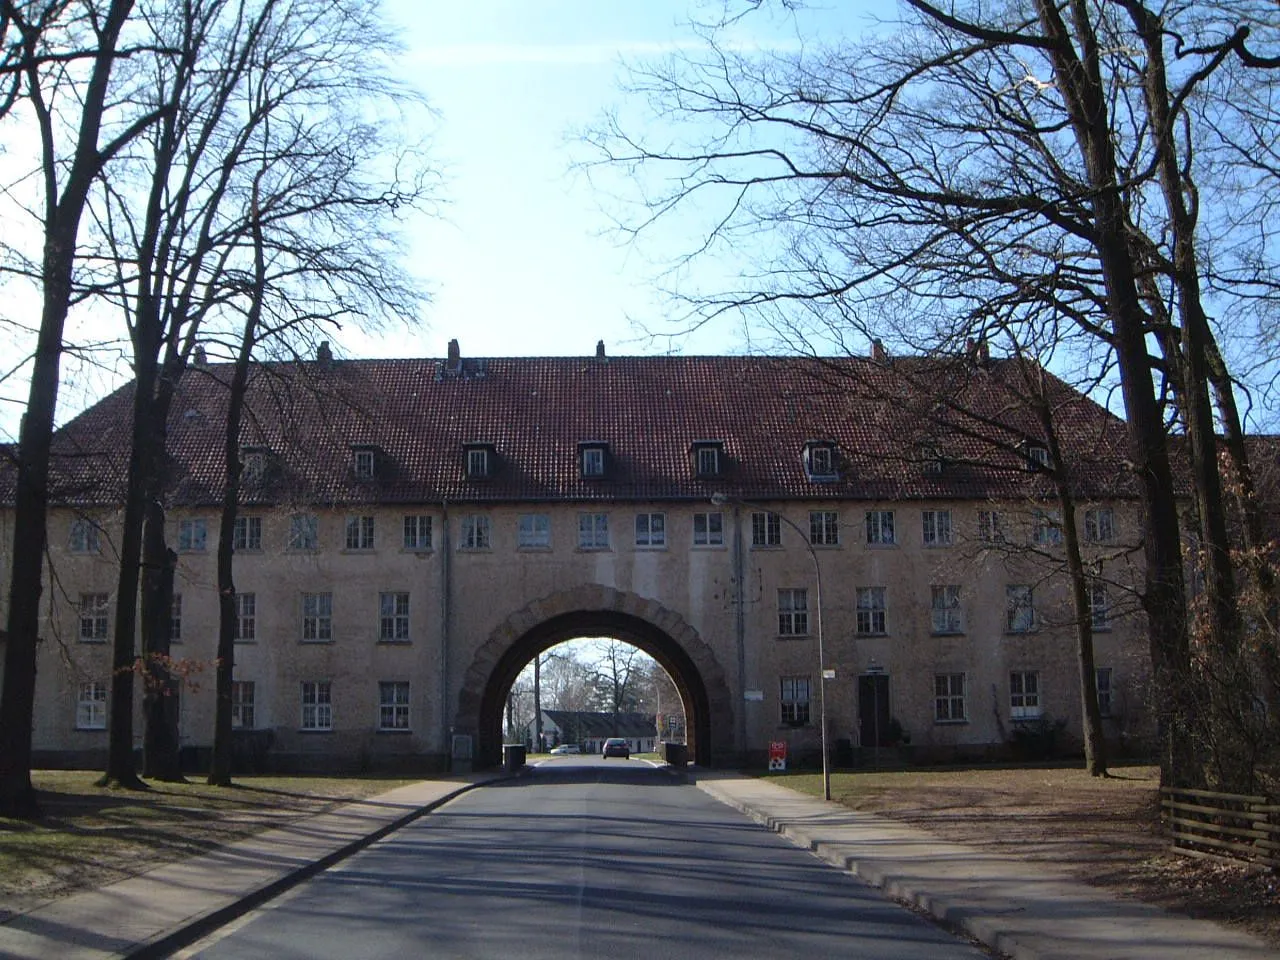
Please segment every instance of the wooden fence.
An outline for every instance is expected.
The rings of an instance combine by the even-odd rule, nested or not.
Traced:
[[[1263,796],[1248,796],[1192,789],[1160,788],[1162,820],[1173,840],[1175,851],[1191,856],[1226,858],[1251,862],[1280,870],[1280,805]]]

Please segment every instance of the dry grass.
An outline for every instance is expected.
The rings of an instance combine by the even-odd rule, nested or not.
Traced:
[[[1280,878],[1274,873],[1257,872],[1243,865],[1194,860],[1174,854],[1159,825],[1158,772],[1153,766],[1115,767],[1110,778],[1092,778],[1079,767],[923,769],[890,772],[838,773],[832,776],[832,798],[853,809],[874,812],[920,826],[944,838],[989,849],[1006,856],[1049,863],[1086,882],[1184,914],[1240,926],[1280,948]],[[814,774],[777,774],[785,785],[819,797],[822,792],[821,776]]]

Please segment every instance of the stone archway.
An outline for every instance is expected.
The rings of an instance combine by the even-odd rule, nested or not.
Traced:
[[[454,731],[475,733],[475,762],[482,766],[493,766],[501,761],[501,723],[506,696],[519,673],[535,655],[564,640],[586,636],[609,636],[631,643],[653,657],[668,672],[680,693],[686,714],[690,759],[704,766],[729,763],[735,758],[733,701],[728,680],[714,652],[679,614],[636,594],[596,585],[586,585],[536,600],[505,619],[478,648],[461,682]]]

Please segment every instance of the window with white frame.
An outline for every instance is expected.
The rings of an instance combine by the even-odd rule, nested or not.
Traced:
[[[989,510],[980,510],[978,514],[978,540],[989,543],[999,543],[1006,541],[1003,516],[999,511]]]
[[[408,681],[380,681],[378,685],[379,691],[379,729],[385,731],[393,730],[398,731],[410,729],[410,685]]]
[[[331,693],[331,683],[327,681],[302,681],[301,686],[301,730],[326,731],[333,729],[333,715]]]
[[[1046,469],[1050,468],[1051,464],[1050,454],[1048,448],[1041,445],[1033,445],[1027,446],[1027,455],[1029,463],[1029,469],[1041,468]]]
[[[238,729],[255,729],[255,683],[251,681],[233,681],[231,685],[231,717],[232,727]]]
[[[369,551],[374,549],[375,518],[371,516],[352,516],[345,519],[345,546],[348,551]]]
[[[207,521],[201,518],[179,520],[178,549],[183,552],[196,552],[205,551],[207,546]]]
[[[934,703],[936,723],[952,723],[963,722],[967,719],[965,690],[966,680],[964,673],[945,673],[934,675]]]
[[[695,447],[695,466],[697,477],[714,477],[720,475],[720,447],[708,444]]]
[[[834,445],[827,443],[808,443],[805,448],[805,466],[809,479],[813,481],[830,481],[837,478],[836,458]]]
[[[856,589],[856,632],[860,635],[882,635],[886,633],[886,588],[882,586],[860,587]]]
[[[402,642],[410,640],[410,596],[408,592],[384,592],[379,595],[380,616],[379,639],[384,642]]]
[[[1087,594],[1091,628],[1095,631],[1106,631],[1111,629],[1111,607],[1108,586],[1104,583],[1093,582],[1088,585]]]
[[[170,609],[170,642],[182,642],[182,595],[179,593],[174,593],[171,598]]]
[[[403,520],[403,546],[404,550],[421,551],[432,550],[432,517],[428,515],[404,515]]]
[[[579,531],[578,544],[579,548],[585,550],[601,550],[608,549],[609,543],[608,513],[579,513],[578,518]]]
[[[1035,616],[1033,588],[1029,585],[1017,584],[1008,584],[1006,588],[1006,632],[1019,633],[1029,632],[1035,629]]]
[[[551,545],[551,523],[549,514],[521,514],[518,519],[518,547],[526,549],[548,549]]]
[[[752,512],[752,546],[757,548],[770,547],[779,547],[781,543],[781,520],[778,514],[771,512]]]
[[[260,551],[262,547],[262,517],[250,516],[244,516],[235,518],[233,526],[233,550],[238,551]]]
[[[640,513],[635,516],[635,545],[641,547],[664,547],[666,543],[665,522],[665,513]]]
[[[1010,696],[1011,718],[1015,720],[1039,718],[1042,712],[1038,671],[1011,671],[1010,676]]]
[[[1059,513],[1051,511],[1038,511],[1033,516],[1033,539],[1036,546],[1049,547],[1057,547],[1062,545],[1062,527]]]
[[[839,524],[837,511],[809,511],[810,543],[816,546],[835,546],[839,544]]]
[[[319,545],[318,530],[318,518],[311,514],[295,514],[290,517],[289,549],[296,550],[317,550]]]
[[[580,462],[581,476],[585,478],[602,478],[605,473],[605,448],[601,446],[581,446],[580,451]]]
[[[958,634],[963,632],[963,618],[960,603],[960,586],[954,584],[936,585],[931,585],[931,604],[932,632],[936,634]]]
[[[719,512],[695,513],[693,519],[693,545],[698,546],[720,546],[724,544],[723,514]]]
[[[235,612],[234,637],[235,641],[252,641],[256,639],[256,594],[251,592],[235,593],[234,598]]]
[[[251,484],[260,482],[266,474],[268,461],[267,452],[259,449],[244,449],[241,454],[243,468],[242,479],[247,483]]]
[[[811,682],[808,676],[787,676],[780,678],[780,719],[783,724],[792,725],[804,725],[810,722]]]
[[[463,550],[487,550],[491,548],[491,521],[489,516],[484,514],[472,514],[462,517],[459,548]]]
[[[107,684],[103,681],[96,680],[79,683],[76,713],[76,728],[82,730],[105,730],[107,725]]]
[[[895,544],[894,515],[893,510],[868,510],[865,514],[866,543],[870,545],[891,545]]]
[[[468,477],[474,479],[484,479],[493,476],[493,457],[490,450],[484,447],[469,447],[466,451],[466,472]]]
[[[376,462],[375,451],[371,449],[354,449],[353,454],[352,467],[355,478],[365,480],[374,478],[376,471]]]
[[[69,535],[69,550],[73,553],[100,553],[100,531],[97,525],[88,519],[78,516],[71,521]]]
[[[922,528],[923,544],[930,547],[947,546],[952,544],[953,540],[952,515],[950,510],[923,510],[922,515]]]
[[[778,632],[780,636],[807,636],[809,632],[807,600],[807,588],[780,588],[777,592],[778,622]]]
[[[1110,543],[1116,540],[1116,527],[1113,508],[1107,507],[1101,507],[1085,510],[1085,540],[1094,543]]]
[[[81,593],[79,601],[79,640],[86,642],[103,642],[108,639],[109,627],[109,595],[105,593]]]
[[[333,600],[331,592],[304,592],[301,599],[302,613],[302,640],[309,642],[328,642],[333,640],[332,626]]]
[[[1113,672],[1111,667],[1097,667],[1095,671],[1095,682],[1099,712],[1101,716],[1108,717],[1112,715],[1113,705]]]

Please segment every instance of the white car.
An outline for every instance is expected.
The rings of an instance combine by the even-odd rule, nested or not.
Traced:
[[[550,755],[556,755],[581,754],[580,746],[576,744],[561,744],[550,751]]]

